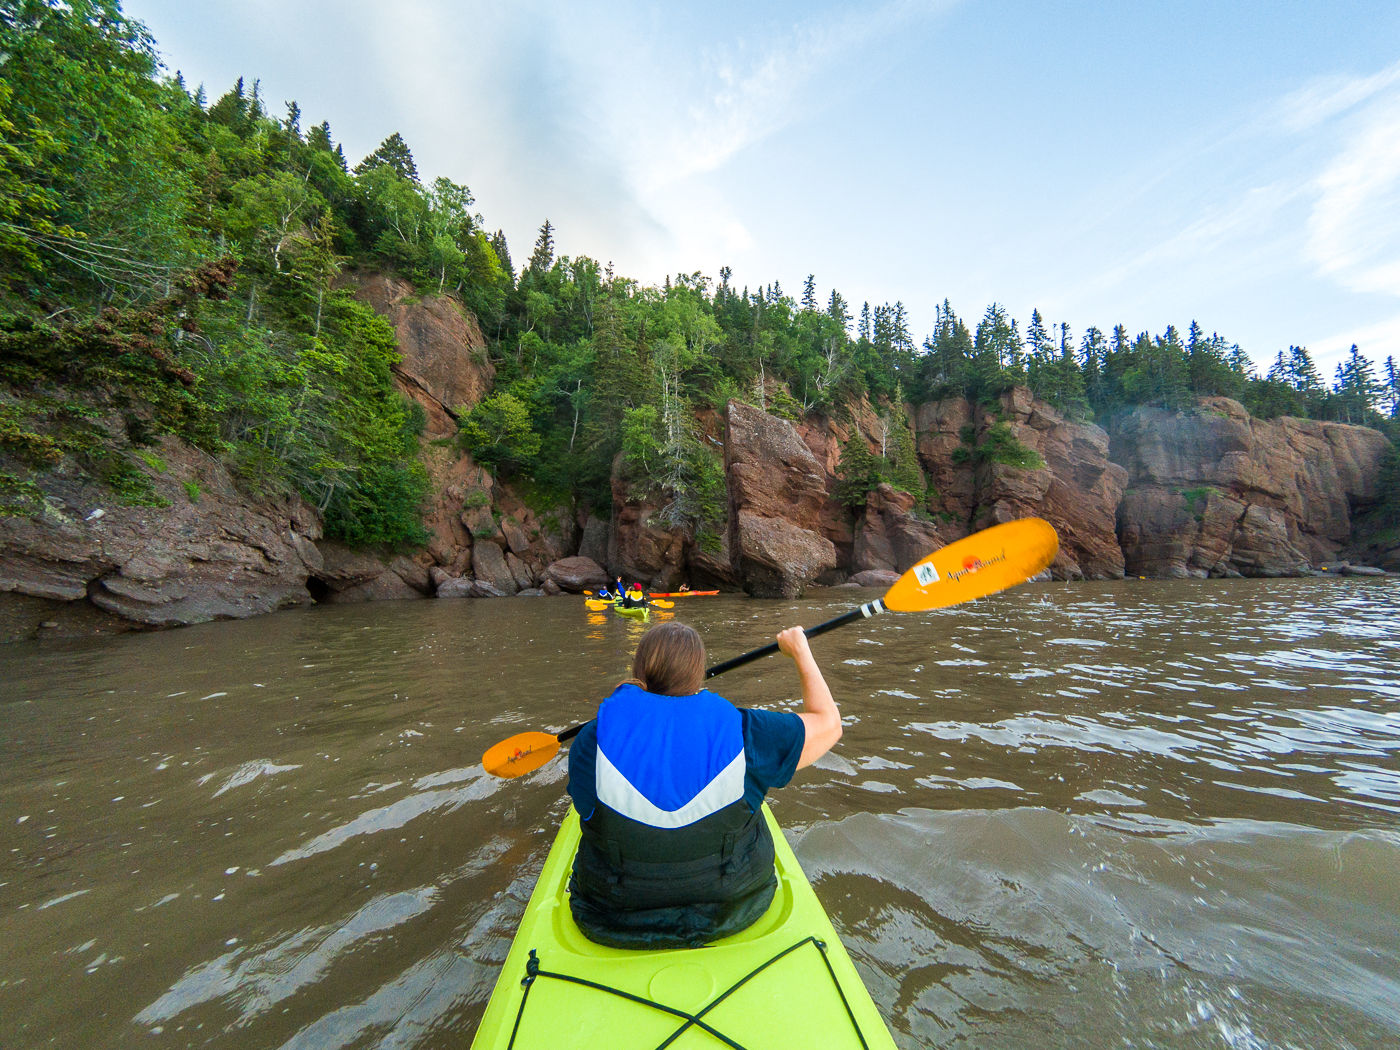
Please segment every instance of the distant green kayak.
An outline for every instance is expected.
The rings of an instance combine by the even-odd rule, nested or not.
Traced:
[[[649,607],[645,606],[633,608],[629,608],[618,605],[614,605],[613,610],[616,614],[643,621],[649,621],[650,612]]]
[[[763,808],[776,846],[777,893],[767,913],[751,928],[701,949],[629,952],[588,942],[572,920],[566,886],[581,836],[578,815],[571,807],[550,851],[472,1045],[475,1050],[556,1050],[560,1048],[713,1050],[726,1044],[744,1050],[809,1047],[825,1050],[894,1050],[894,1042],[767,805]]]

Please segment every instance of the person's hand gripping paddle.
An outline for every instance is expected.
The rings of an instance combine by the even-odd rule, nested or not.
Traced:
[[[883,597],[804,631],[809,638],[884,612],[915,612],[951,606],[998,592],[1028,580],[1048,567],[1060,549],[1054,527],[1039,518],[1026,518],[994,526],[935,551],[903,574]],[[556,735],[537,731],[517,734],[489,748],[482,757],[486,772],[502,778],[518,777],[544,765],[583,728],[581,724]],[[779,651],[777,643],[772,643],[711,667],[705,672],[708,679]]]

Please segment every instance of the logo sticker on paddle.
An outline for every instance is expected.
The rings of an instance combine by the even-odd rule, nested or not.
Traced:
[[[1058,552],[1058,538],[1053,527],[1039,518],[1028,518],[997,525],[951,544],[925,558],[895,584],[882,601],[891,611],[914,611],[947,606],[998,592],[1033,577],[1049,566]]]

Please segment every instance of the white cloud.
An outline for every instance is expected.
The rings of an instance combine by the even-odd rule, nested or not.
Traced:
[[[1379,365],[1389,356],[1400,358],[1400,314],[1381,322],[1342,330],[1315,341],[1313,356],[1321,366],[1330,367],[1345,358],[1353,344],[1357,345],[1366,357]],[[1330,370],[1325,377],[1330,379]]]
[[[1400,62],[1370,76],[1334,76],[1317,78],[1302,88],[1285,96],[1277,108],[1280,125],[1290,132],[1303,133],[1400,82]]]
[[[1342,150],[1316,180],[1318,198],[1308,222],[1308,252],[1322,272],[1350,290],[1400,296],[1400,90],[1390,90],[1375,99],[1365,110]]]
[[[552,23],[535,35],[569,43],[552,49],[560,96],[568,96],[573,154],[587,157],[584,165],[571,165],[571,180],[590,168],[594,179],[606,183],[613,210],[601,227],[578,241],[588,253],[616,257],[625,271],[644,279],[658,279],[666,271],[753,248],[754,238],[713,176],[751,147],[800,120],[810,119],[843,93],[879,74],[864,58],[868,50],[915,21],[947,9],[956,0],[892,0],[876,7],[815,14],[780,32],[765,24],[701,47],[676,25],[659,34],[645,18],[598,19],[570,11],[552,13]],[[597,211],[598,198],[583,200],[566,191],[584,210]],[[586,216],[570,216],[561,223],[568,227]]]

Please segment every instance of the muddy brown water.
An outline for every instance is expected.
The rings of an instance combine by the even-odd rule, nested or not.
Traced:
[[[901,1047],[1376,1047],[1400,1045],[1400,581],[1323,579],[1035,585],[949,611],[877,617],[813,643],[847,720],[835,752],[770,797],[799,857]],[[489,779],[478,765],[484,747],[526,727],[558,730],[586,717],[626,669],[639,626],[562,598],[324,607],[164,633],[0,648],[0,1044],[9,1047],[465,1047],[470,1041],[566,802],[561,759],[519,782]],[[832,591],[786,605],[731,597],[682,599],[675,611],[703,631],[714,662],[765,642],[779,626],[833,617],[866,592]],[[742,705],[792,706],[797,684],[787,662],[777,657],[717,679],[718,690]]]

